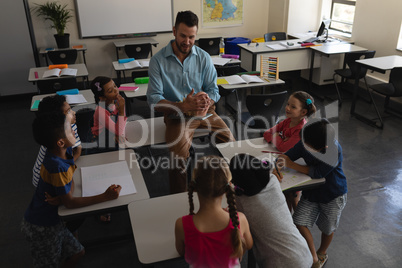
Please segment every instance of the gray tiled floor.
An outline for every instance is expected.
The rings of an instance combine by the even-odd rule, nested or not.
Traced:
[[[339,140],[344,150],[344,169],[348,179],[348,203],[343,213],[340,226],[329,249],[329,258],[326,268],[339,267],[400,267],[402,243],[402,144],[400,140],[402,132],[402,120],[394,117],[385,118],[385,126],[383,130],[375,129],[349,116],[350,101],[345,101],[339,112]],[[1,99],[0,136],[0,146],[2,150],[0,176],[2,183],[0,199],[1,203],[0,240],[0,267],[31,267],[31,260],[27,245],[19,231],[19,224],[25,209],[30,201],[34,188],[31,183],[32,167],[39,147],[33,140],[31,133],[31,125],[34,115],[29,109],[30,97],[26,97]],[[140,267],[131,233],[131,227],[126,212],[114,212],[111,224],[102,224],[93,217],[88,217],[80,229],[80,239],[87,246],[86,255],[78,267]],[[168,194],[167,172],[161,171],[154,174],[144,170],[143,174],[152,197]],[[117,235],[122,237],[119,241],[101,245],[96,242],[97,238],[115,237]],[[185,267],[184,261],[174,261],[156,265],[158,267]],[[361,112],[372,115],[372,105],[362,102],[357,106]],[[320,234],[315,226],[313,233],[317,247]],[[294,83],[293,88],[304,89],[305,83]],[[153,155],[166,154],[166,150],[154,150]],[[320,90],[325,94],[329,91],[333,94],[333,88],[328,87]],[[217,153],[215,148],[207,148],[204,153]],[[141,149],[136,151],[141,155],[147,155],[147,150]]]

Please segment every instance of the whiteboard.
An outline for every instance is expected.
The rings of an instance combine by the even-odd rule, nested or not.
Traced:
[[[77,22],[80,34],[80,38],[107,36],[114,35],[137,34],[142,34],[164,32],[168,32],[172,31],[173,22],[172,17],[172,0],[80,0],[75,0],[75,7],[77,15]]]

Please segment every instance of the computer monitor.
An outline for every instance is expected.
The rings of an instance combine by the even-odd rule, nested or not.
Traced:
[[[321,36],[324,32],[326,24],[325,26],[325,24],[323,20],[322,22],[316,36],[317,38]]]

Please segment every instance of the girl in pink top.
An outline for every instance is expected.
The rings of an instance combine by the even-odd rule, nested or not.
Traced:
[[[268,130],[264,134],[264,139],[268,142],[274,144],[279,151],[286,152],[300,141],[300,132],[306,122],[306,118],[315,113],[316,109],[313,97],[309,94],[303,91],[295,91],[289,98],[285,110],[287,118]],[[295,209],[300,199],[301,191],[296,192],[289,192],[285,194],[287,204],[290,212]]]
[[[94,123],[91,129],[93,135],[97,137],[103,132],[107,130],[115,135],[116,141],[124,141],[126,123],[127,119],[125,115],[125,99],[120,95],[117,87],[112,79],[108,77],[98,76],[91,82],[91,89],[95,97],[95,101],[98,105],[94,114]]]
[[[237,212],[235,204],[234,190],[231,184],[231,174],[227,163],[223,158],[216,156],[208,156],[202,158],[198,161],[193,173],[193,177],[188,187],[190,208],[190,215],[185,216],[177,219],[175,227],[176,247],[179,254],[185,257],[186,262],[192,267],[240,267],[239,260],[243,255],[245,251],[251,248],[253,243],[247,220],[243,213]],[[193,192],[197,192],[200,206],[199,210],[194,215]],[[222,199],[225,193],[229,207],[228,211],[222,209]]]
[[[294,146],[298,142],[300,141],[300,132],[302,128],[306,122],[306,118],[315,113],[316,109],[314,103],[314,99],[307,93],[303,91],[297,91],[292,94],[289,98],[285,110],[287,119],[284,120],[265,132],[264,135],[265,140],[270,143],[272,142],[280,152],[285,152]]]

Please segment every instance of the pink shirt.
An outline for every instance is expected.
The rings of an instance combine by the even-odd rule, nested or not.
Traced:
[[[302,119],[299,124],[293,127],[289,127],[292,119],[288,118],[279,123],[275,126],[265,132],[264,135],[265,140],[270,143],[271,141],[275,145],[278,150],[282,152],[286,152],[300,141],[300,132],[303,127],[307,121],[306,119]],[[280,134],[273,138],[273,134],[278,133]],[[289,138],[285,141],[284,140],[285,138]]]
[[[113,108],[111,113],[100,105],[98,105],[95,111],[94,116],[94,125],[91,129],[93,135],[99,136],[99,134],[103,132],[105,128],[116,135],[120,136],[124,136],[125,134],[125,128],[127,120],[127,116],[117,116],[117,122],[115,123],[111,118],[112,115],[118,115],[118,110],[116,106],[114,105],[110,106],[108,106]]]
[[[185,259],[188,264],[195,268],[214,267],[234,267],[239,266],[238,258],[232,258],[230,257],[233,252],[231,241],[231,234],[234,229],[231,219],[225,229],[217,232],[203,233],[198,230],[194,224],[193,219],[193,215],[182,216],[183,227],[185,236]]]

